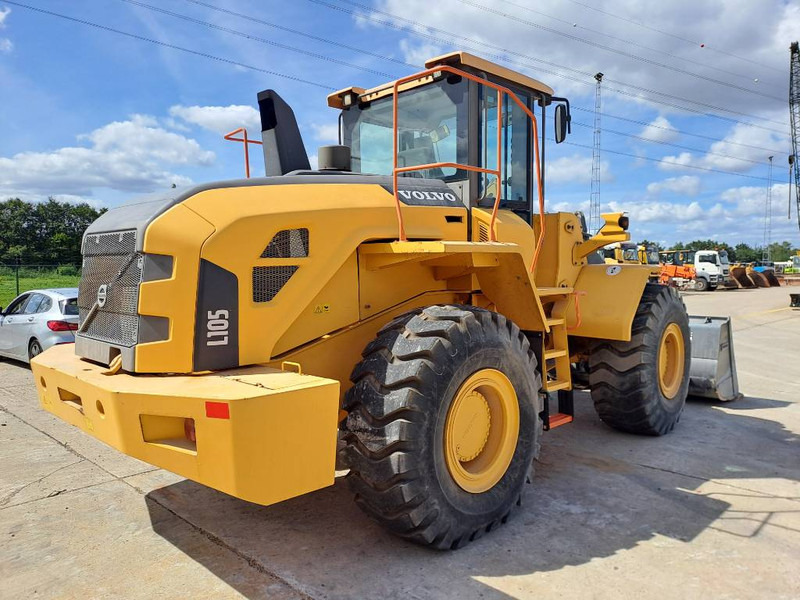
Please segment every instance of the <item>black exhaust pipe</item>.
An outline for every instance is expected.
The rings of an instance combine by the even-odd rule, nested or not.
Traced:
[[[273,176],[283,175],[296,170],[310,170],[310,164],[294,114],[290,106],[273,90],[264,90],[257,95],[261,121],[263,149],[266,176]]]

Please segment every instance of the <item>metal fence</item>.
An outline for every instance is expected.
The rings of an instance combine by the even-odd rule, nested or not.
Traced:
[[[28,264],[20,262],[18,263],[0,263],[0,282],[9,278],[14,279],[17,296],[20,292],[20,280],[31,279],[42,279],[50,277],[54,278],[59,277],[73,277],[77,280],[81,274],[81,264]]]

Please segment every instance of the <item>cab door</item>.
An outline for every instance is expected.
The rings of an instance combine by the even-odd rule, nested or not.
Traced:
[[[25,307],[32,295],[27,293],[21,295],[12,302],[0,317],[0,353],[15,358],[20,358],[19,349],[20,341],[20,337],[24,337],[25,332],[29,327],[27,320],[27,315],[24,314]],[[26,340],[23,345],[27,345]]]

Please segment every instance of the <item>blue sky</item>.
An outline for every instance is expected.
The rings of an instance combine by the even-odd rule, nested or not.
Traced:
[[[299,0],[292,2],[258,2],[254,0],[22,0],[23,4],[235,62],[237,66],[95,28],[0,0],[0,197],[15,196],[36,200],[52,195],[111,207],[139,194],[182,184],[242,176],[241,146],[221,140],[222,132],[244,124],[257,137],[256,93],[265,88],[275,88],[294,108],[310,156],[318,146],[335,141],[336,113],[325,105],[327,90],[356,85],[367,88],[421,69],[424,59],[456,48],[471,51],[545,81],[574,104],[572,144],[548,145],[548,209],[586,210],[590,191],[594,72],[604,72],[601,200],[604,209],[628,210],[634,235],[666,242],[713,237],[732,243],[762,243],[769,154],[774,155],[772,239],[800,244],[796,219],[787,220],[788,92],[788,45],[800,35],[800,4],[781,0],[677,0],[657,6],[632,0],[597,1],[559,0],[490,2],[486,0]],[[257,150],[252,161],[254,175],[264,171]]]

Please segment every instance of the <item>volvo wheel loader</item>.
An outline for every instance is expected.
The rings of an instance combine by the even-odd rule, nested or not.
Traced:
[[[544,212],[546,124],[558,144],[570,130],[569,103],[541,82],[461,51],[429,60],[424,71],[374,89],[348,88],[328,96],[328,104],[339,111],[341,145],[320,149],[318,169],[311,169],[292,110],[273,90],[259,94],[266,177],[206,184],[148,196],[103,214],[85,233],[79,299],[80,325],[74,346],[57,346],[34,359],[32,369],[43,408],[124,453],[242,499],[267,506],[333,484],[338,462],[364,511],[395,534],[435,548],[456,548],[505,522],[520,499],[546,431],[572,421],[571,363],[588,362],[590,394],[601,419],[618,430],[654,436],[670,432],[682,413],[689,385],[690,333],[686,310],[675,290],[648,282],[649,266],[590,264],[598,249],[629,238],[624,214],[605,214],[601,230],[590,237],[581,214]]]

